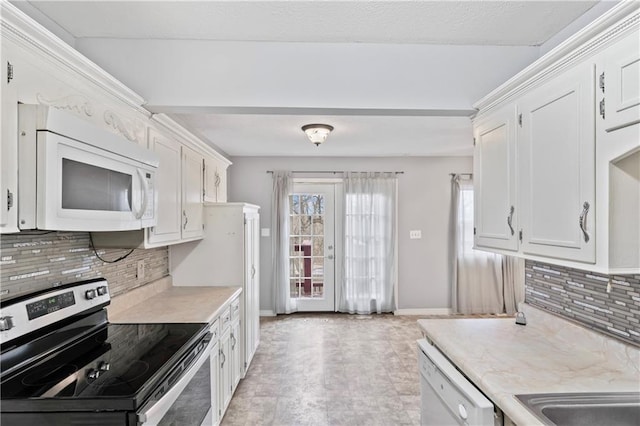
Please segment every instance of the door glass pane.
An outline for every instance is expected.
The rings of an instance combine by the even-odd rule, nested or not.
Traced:
[[[290,279],[290,293],[292,298],[324,298],[324,196],[317,194],[297,193],[290,196]]]
[[[105,211],[131,211],[132,183],[132,176],[130,175],[63,158],[62,163],[62,209],[71,209]]]

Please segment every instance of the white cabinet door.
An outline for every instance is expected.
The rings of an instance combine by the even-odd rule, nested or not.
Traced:
[[[17,202],[18,158],[18,96],[16,79],[20,70],[14,69],[8,58],[2,55],[0,66],[1,70],[0,75],[0,138],[2,142],[0,146],[0,233],[17,232],[18,228]],[[13,72],[13,78],[9,78],[9,72]]]
[[[231,363],[232,363],[230,347],[230,328],[228,327],[222,332],[219,344],[220,364],[219,397],[219,408],[221,413],[224,413],[232,397],[231,386],[232,381],[231,370]]]
[[[640,34],[635,31],[607,49],[604,55],[604,75],[599,76],[598,102],[604,102],[604,109],[600,109],[601,117],[605,123],[605,130],[609,132],[628,125],[640,123]]]
[[[203,237],[203,221],[202,198],[203,172],[203,157],[195,151],[185,146],[182,147],[182,240],[194,239]]]
[[[211,412],[212,414],[211,425],[217,425],[220,419],[221,414],[219,393],[220,379],[220,354],[219,343],[215,343],[211,350],[210,356],[211,376]],[[218,339],[216,335],[214,339]]]
[[[241,343],[241,336],[239,319],[235,319],[231,324],[230,341],[231,367],[231,395],[234,392],[242,376],[243,362]]]
[[[244,316],[245,320],[245,353],[244,358],[248,367],[254,355],[259,343],[260,324],[259,313],[259,214],[256,212],[247,212],[245,215],[245,275],[244,308],[246,312]]]
[[[157,225],[148,230],[148,241],[151,245],[181,241],[181,145],[176,141],[161,135],[153,130],[149,130],[149,148],[159,156],[159,167],[156,173],[157,209]]]
[[[482,247],[514,250],[518,250],[518,241],[516,233],[518,226],[518,211],[516,203],[516,112],[515,105],[508,105],[495,112],[477,124],[474,131],[475,138],[474,161],[474,208],[475,246]]]
[[[227,202],[227,171],[228,165],[219,159],[208,156],[204,160],[205,164],[204,173],[204,201],[211,202]]]
[[[522,123],[517,135],[519,152],[520,192],[519,204],[520,208],[521,246],[524,253],[591,263],[595,262],[595,169],[595,143],[594,106],[595,74],[593,64],[585,63],[567,71],[526,95],[520,104]]]

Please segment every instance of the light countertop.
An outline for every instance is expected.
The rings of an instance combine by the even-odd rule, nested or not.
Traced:
[[[520,394],[576,392],[640,392],[640,349],[592,331],[530,306],[524,305],[527,321],[527,326],[516,325],[514,318],[478,319],[427,319],[417,321],[423,333],[510,418],[518,425],[526,426],[541,424],[513,395]]]
[[[169,281],[169,285],[161,283],[154,288],[147,288],[131,292],[121,296],[113,298],[108,310],[108,318],[111,323],[210,323],[242,291],[241,287],[193,287],[171,286]]]

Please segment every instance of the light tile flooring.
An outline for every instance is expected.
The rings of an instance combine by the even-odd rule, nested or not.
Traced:
[[[419,317],[385,315],[299,314],[263,319],[261,325],[261,343],[245,378],[238,387],[222,422],[222,426],[249,425],[380,425],[419,425],[419,381],[415,341],[422,336],[416,322]]]

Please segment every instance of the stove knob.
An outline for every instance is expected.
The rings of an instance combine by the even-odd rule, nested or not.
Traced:
[[[98,367],[99,371],[108,371],[110,368],[110,364],[107,362],[101,362]]]
[[[9,330],[14,327],[14,324],[11,316],[0,317],[0,331],[5,331]]]
[[[85,295],[86,299],[90,300],[95,298],[96,296],[96,290],[92,289],[85,291]]]
[[[107,294],[107,287],[105,286],[99,286],[101,287],[97,287],[96,291],[98,296],[102,296],[106,294]]]
[[[93,380],[97,379],[100,375],[101,374],[100,371],[94,369],[90,369],[87,373],[87,377],[89,380]]]

